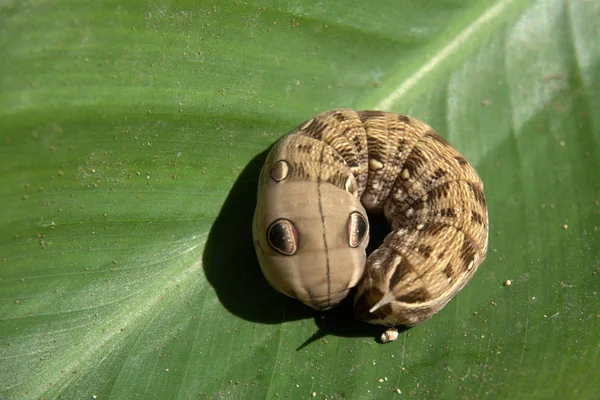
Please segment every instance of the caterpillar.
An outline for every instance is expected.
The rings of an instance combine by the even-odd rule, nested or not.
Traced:
[[[283,294],[292,297],[317,310],[327,310],[342,301],[355,286],[354,308],[356,316],[365,322],[391,327],[400,325],[413,326],[427,320],[442,308],[466,285],[486,256],[488,241],[488,216],[482,181],[475,170],[462,155],[425,123],[405,115],[379,111],[356,111],[349,109],[335,109],[320,114],[303,123],[276,143],[269,153],[260,174],[253,226],[253,238],[260,267],[269,284]],[[366,258],[366,247],[369,240],[369,223],[367,213],[383,213],[391,230],[379,247]]]

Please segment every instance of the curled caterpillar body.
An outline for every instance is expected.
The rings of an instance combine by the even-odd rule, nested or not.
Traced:
[[[366,322],[390,326],[401,325],[412,326],[428,319],[445,305],[469,280],[486,255],[488,236],[488,217],[481,179],[469,163],[428,125],[406,116],[389,112],[336,109],[321,114],[307,121],[279,141],[270,152],[261,173],[253,230],[255,246],[261,268],[266,278],[275,289],[316,309],[328,309],[344,299],[353,287],[359,285],[354,303],[356,315]],[[383,212],[392,229],[382,245],[366,259],[365,252],[369,237],[369,225],[365,210],[372,213]]]

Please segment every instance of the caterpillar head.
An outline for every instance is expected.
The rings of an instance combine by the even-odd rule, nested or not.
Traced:
[[[348,191],[326,182],[269,179],[260,189],[253,224],[253,236],[258,259],[263,273],[270,284],[281,293],[297,299],[316,310],[326,310],[339,303],[358,282],[362,276],[366,259],[365,251],[369,238],[369,227],[366,213],[358,198]]]

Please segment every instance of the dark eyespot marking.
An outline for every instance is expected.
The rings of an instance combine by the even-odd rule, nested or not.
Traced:
[[[292,221],[285,219],[278,219],[270,225],[267,231],[267,240],[270,246],[276,251],[284,255],[290,256],[295,254],[298,251],[299,237],[298,231]]]
[[[287,161],[283,160],[280,160],[272,167],[271,172],[271,178],[277,182],[279,182],[287,178],[289,174],[290,170],[290,166]]]
[[[368,230],[368,225],[366,220],[364,216],[356,211],[351,213],[348,219],[347,227],[348,237],[349,246],[353,248],[358,247],[361,243],[365,237]]]
[[[401,296],[397,298],[398,301],[408,303],[416,303],[423,302],[427,301],[430,297],[429,292],[425,288],[421,287],[411,291],[405,295]]]

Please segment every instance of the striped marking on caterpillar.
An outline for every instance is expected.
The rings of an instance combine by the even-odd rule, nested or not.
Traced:
[[[481,180],[467,160],[428,125],[408,116],[388,112],[335,109],[311,118],[276,143],[267,157],[259,179],[258,201],[253,224],[253,237],[260,266],[266,278],[275,289],[318,310],[327,310],[345,298],[353,287],[358,286],[354,303],[356,315],[366,322],[388,326],[404,325],[413,326],[428,319],[443,307],[465,286],[486,256],[488,239],[488,214]],[[384,214],[391,228],[383,243],[367,259],[365,251],[370,236],[367,212]]]

